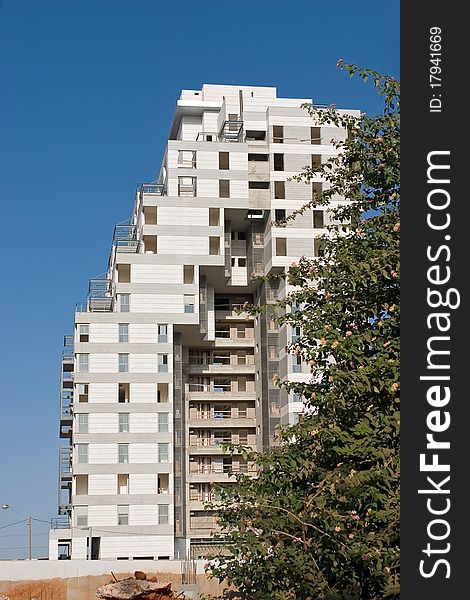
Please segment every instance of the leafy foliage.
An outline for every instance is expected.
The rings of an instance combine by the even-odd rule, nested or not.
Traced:
[[[220,487],[219,524],[231,555],[214,557],[209,572],[238,590],[239,597],[255,600],[359,599],[397,598],[399,591],[399,199],[399,83],[393,79],[340,61],[338,66],[353,75],[372,80],[384,102],[383,114],[372,117],[362,115],[360,119],[329,110],[306,107],[318,124],[334,124],[347,128],[347,140],[335,143],[341,154],[321,166],[321,175],[330,185],[305,207],[288,216],[288,220],[313,207],[328,205],[336,220],[322,240],[323,257],[314,260],[303,257],[290,267],[287,279],[294,289],[281,304],[284,309],[279,321],[302,328],[302,336],[288,349],[310,363],[312,378],[305,384],[282,381],[278,384],[305,396],[306,410],[298,425],[279,431],[279,445],[265,454],[246,451],[259,467],[257,478],[238,475],[238,487]],[[309,182],[318,174],[307,167],[296,179]],[[337,193],[350,201],[333,208],[332,199]],[[293,303],[301,308],[296,312],[288,309]]]

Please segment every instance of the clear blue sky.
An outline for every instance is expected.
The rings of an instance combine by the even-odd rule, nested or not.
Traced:
[[[350,78],[334,66],[339,58],[399,77],[399,0],[387,2],[341,0],[336,2],[240,0],[236,2],[180,0],[0,0],[0,189],[4,218],[1,248],[2,302],[0,449],[0,504],[7,502],[18,510],[0,511],[0,558],[27,556],[26,524],[1,528],[29,513],[42,520],[56,515],[57,481],[59,370],[62,336],[72,332],[74,303],[86,297],[88,279],[105,272],[114,224],[130,216],[136,183],[155,179],[174,108],[181,89],[198,89],[204,83],[275,85],[280,96],[313,98],[318,103],[331,103],[372,113],[380,109],[372,87]],[[46,556],[47,524],[34,523],[34,556]]]

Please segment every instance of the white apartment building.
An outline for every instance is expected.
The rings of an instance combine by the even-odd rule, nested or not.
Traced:
[[[66,336],[62,363],[60,436],[67,442],[60,450],[59,517],[51,529],[49,559],[166,559],[204,556],[215,542],[211,536],[217,529],[213,513],[204,508],[206,500],[215,500],[213,485],[220,482],[234,485],[234,473],[252,471],[241,455],[227,455],[221,446],[227,442],[246,444],[259,450],[273,445],[276,425],[294,423],[303,409],[302,399],[277,387],[275,377],[308,380],[310,368],[285,348],[301,333],[276,322],[271,308],[254,318],[240,310],[245,302],[265,305],[289,292],[282,280],[259,281],[252,275],[280,273],[301,256],[318,256],[318,240],[331,218],[328,209],[309,210],[283,227],[275,222],[306,203],[326,183],[319,178],[309,185],[288,180],[308,165],[315,167],[337,153],[331,140],[345,138],[345,130],[317,125],[300,105],[311,100],[278,98],[275,87],[204,85],[200,91],[184,90],[178,100],[158,181],[139,185],[130,221],[116,226],[106,274],[90,280],[87,302],[77,304],[73,336]]]

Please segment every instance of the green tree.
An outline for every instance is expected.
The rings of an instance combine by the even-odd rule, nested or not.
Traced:
[[[305,396],[306,412],[296,426],[279,431],[279,445],[265,454],[243,451],[259,467],[256,479],[238,475],[238,487],[220,487],[221,503],[217,505],[219,524],[230,554],[214,557],[209,573],[235,587],[241,597],[251,599],[372,599],[398,597],[399,589],[399,150],[399,83],[392,78],[339,61],[338,67],[373,83],[384,102],[384,112],[378,116],[355,118],[330,109],[318,110],[311,106],[306,107],[317,123],[342,125],[349,132],[346,141],[336,143],[341,154],[321,166],[321,174],[330,186],[300,210],[288,216],[288,220],[313,207],[329,205],[333,195],[338,194],[350,201],[333,210],[335,221],[322,241],[322,257],[312,260],[304,257],[290,267],[287,279],[296,289],[280,306],[279,321],[303,328],[301,336],[289,351],[300,355],[311,365],[312,377],[306,385],[282,381],[278,384]],[[309,167],[295,179],[308,182],[315,176]],[[288,307],[295,303],[301,310],[290,312]]]

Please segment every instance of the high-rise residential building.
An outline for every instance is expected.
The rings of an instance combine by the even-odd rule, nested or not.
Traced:
[[[115,226],[107,273],[90,281],[87,301],[77,304],[73,336],[66,336],[62,362],[60,435],[67,443],[60,448],[59,518],[50,534],[50,558],[95,559],[179,558],[204,556],[211,548],[217,525],[212,512],[205,509],[205,501],[214,500],[214,483],[235,484],[234,473],[253,471],[241,454],[224,454],[224,443],[243,444],[262,451],[274,443],[276,426],[295,423],[303,407],[302,398],[277,387],[276,379],[309,380],[309,367],[287,347],[302,332],[278,323],[271,302],[281,299],[290,291],[283,278],[261,280],[255,276],[282,273],[301,256],[316,257],[319,251],[318,238],[332,217],[325,208],[310,209],[283,225],[278,221],[302,206],[327,184],[319,176],[310,184],[289,179],[308,165],[314,169],[338,151],[331,142],[346,137],[343,128],[316,124],[301,105],[312,100],[278,98],[274,87],[205,85],[198,91],[184,90],[178,100],[158,180],[138,186],[130,220]],[[245,302],[269,306],[256,318],[243,311]],[[333,197],[332,205],[345,201],[340,197]]]

